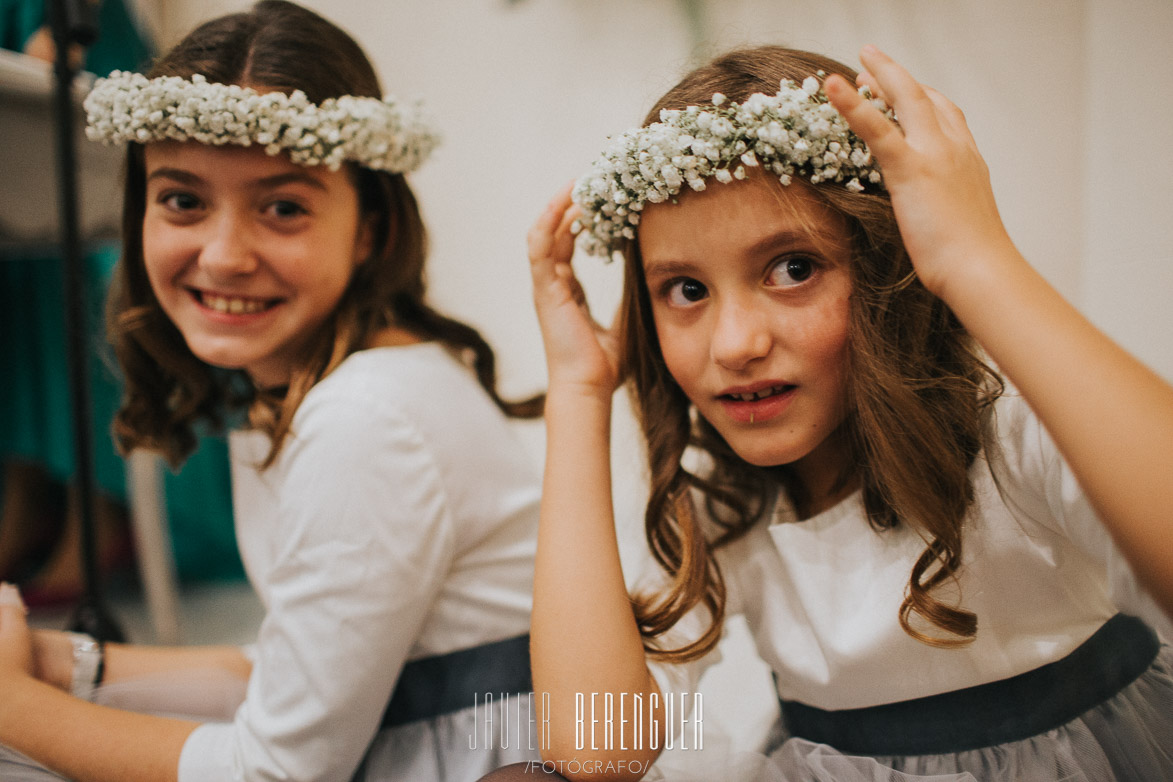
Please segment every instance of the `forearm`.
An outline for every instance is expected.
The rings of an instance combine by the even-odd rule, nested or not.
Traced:
[[[1008,245],[970,262],[964,279],[957,279],[945,299],[1007,377],[1021,391],[1053,437],[1089,499],[1143,583],[1169,614],[1173,615],[1173,468],[1173,388],[1092,325]]]
[[[251,671],[251,664],[237,646],[160,647],[114,644],[108,644],[106,650],[106,671],[105,682],[110,683],[163,673],[205,669],[220,669],[242,680],[247,680]]]
[[[178,762],[183,745],[197,723],[142,715],[102,707],[71,697],[50,685],[30,678],[6,680],[0,714],[0,742],[77,782],[170,782],[177,779]]]
[[[246,682],[251,671],[251,665],[237,646],[159,647],[117,644],[106,644],[103,683],[110,684],[159,674],[202,669],[219,669]],[[37,678],[66,691],[70,689],[73,668],[72,645],[69,634],[56,631],[37,631],[32,638]]]
[[[611,399],[552,387],[546,402],[547,455],[535,576],[532,645],[535,692],[549,694],[550,745],[543,744],[544,754],[551,759],[623,759],[650,762],[658,753],[645,747],[659,743],[645,739],[643,751],[593,750],[588,736],[578,747],[575,730],[575,697],[582,692],[588,713],[591,694],[612,693],[616,705],[621,695],[631,704],[635,695],[641,695],[646,708],[658,690],[647,669],[643,647],[622,573],[612,509],[609,439]],[[656,724],[649,713],[644,715],[644,726]],[[635,746],[630,734],[621,745]],[[613,746],[621,746],[618,735]]]

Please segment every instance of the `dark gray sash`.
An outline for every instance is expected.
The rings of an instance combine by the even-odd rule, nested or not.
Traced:
[[[1118,613],[1081,645],[1064,658],[1017,676],[952,692],[912,700],[858,709],[827,711],[793,701],[781,701],[783,720],[790,735],[829,745],[846,754],[882,756],[942,754],[982,748],[1033,737],[1067,723],[1119,693],[1150,667],[1161,645],[1152,629],[1136,618]]]
[[[459,711],[474,706],[474,700],[482,701],[486,692],[494,696],[527,694],[532,690],[529,650],[529,634],[410,662],[405,665],[381,722],[382,729]]]

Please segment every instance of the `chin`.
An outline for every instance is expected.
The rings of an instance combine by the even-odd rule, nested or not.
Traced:
[[[249,362],[236,351],[209,349],[203,349],[189,344],[188,346],[194,356],[201,361],[211,366],[222,369],[233,370],[244,369]]]
[[[742,454],[737,454],[746,462],[756,467],[764,468],[777,467],[792,463],[797,460],[787,458],[779,457],[772,454]]]
[[[767,437],[760,436],[753,438],[759,442],[740,444],[726,437],[727,442],[739,458],[754,466],[763,468],[781,466],[801,459],[804,454],[795,452],[791,449],[780,449],[767,442],[762,442]]]

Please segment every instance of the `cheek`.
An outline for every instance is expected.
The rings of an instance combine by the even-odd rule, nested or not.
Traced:
[[[144,226],[142,237],[142,247],[143,263],[151,286],[158,296],[161,286],[182,267],[182,259],[185,254],[185,249],[174,232],[148,224]]]
[[[666,367],[678,385],[691,397],[691,387],[696,384],[707,363],[707,346],[696,329],[683,329],[677,324],[665,324],[660,318],[656,318],[657,338]]]
[[[286,246],[282,257],[291,259],[286,266],[287,274],[297,279],[302,285],[318,285],[324,290],[340,291],[345,288],[363,260],[356,256],[356,246],[349,235],[326,232],[300,238]]]
[[[812,322],[811,327],[806,336],[807,345],[812,355],[826,363],[840,363],[845,359],[848,340],[848,313],[845,305],[823,313],[821,317]]]
[[[826,391],[833,394],[839,401],[845,396],[848,371],[849,343],[849,307],[845,298],[821,309],[817,316],[809,320],[800,337],[804,353],[810,363],[810,368],[818,373],[819,381]]]

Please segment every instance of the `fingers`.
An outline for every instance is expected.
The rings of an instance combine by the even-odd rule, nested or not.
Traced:
[[[565,219],[572,205],[571,194],[573,183],[568,183],[549,202],[530,230],[527,238],[531,260],[536,262],[548,258],[560,231],[564,225],[569,225]]]
[[[834,74],[825,79],[824,88],[830,102],[846,120],[853,131],[866,143],[882,164],[892,157],[898,155],[904,146],[904,138],[901,130],[869,101],[863,98],[853,86],[842,76]]]
[[[535,285],[547,284],[555,280],[554,269],[558,263],[568,263],[573,253],[574,237],[570,229],[579,212],[578,208],[572,205],[571,194],[573,182],[563,187],[553,198],[531,228],[527,236],[528,253]]]
[[[825,83],[827,96],[848,122],[854,132],[865,141],[885,170],[886,179],[898,171],[904,156],[915,151],[943,150],[952,145],[974,146],[962,111],[939,92],[916,81],[906,69],[875,47],[868,45],[861,50],[860,57],[864,67],[857,76],[857,84],[865,86],[891,106],[899,118],[899,127],[880,112],[842,77],[830,76]]]
[[[555,276],[566,285],[574,302],[580,306],[585,307],[586,303],[585,292],[569,264],[558,264],[555,268]]]
[[[8,583],[0,583],[0,637],[8,637],[15,630],[23,629],[26,624],[26,616],[28,611],[21,597],[18,588]]]
[[[970,135],[967,122],[961,109],[953,103],[937,90],[930,87],[923,87],[926,93],[934,105],[941,125],[955,136],[963,134],[967,136]]]
[[[582,214],[582,209],[577,204],[573,204],[564,212],[555,235],[561,238],[567,236],[573,238],[573,234],[571,229],[574,222],[580,218]]]
[[[19,610],[21,615],[27,615],[28,611],[21,597],[18,589],[14,585],[7,583],[0,583],[0,612],[6,608]]]
[[[856,80],[857,86],[862,87],[866,86],[870,91],[873,98],[876,98],[888,103],[888,99],[873,76],[865,69],[858,72]]]
[[[936,107],[920,83],[900,64],[874,46],[868,45],[861,50],[860,57],[862,63],[886,98],[907,130],[911,128],[923,128],[931,131],[937,124]]]
[[[938,120],[952,130],[968,129],[963,112],[953,103],[937,90],[926,85],[919,85],[934,106]],[[876,77],[865,68],[858,73],[856,82],[859,87],[867,86],[873,96],[891,105],[891,101],[880,85]]]

